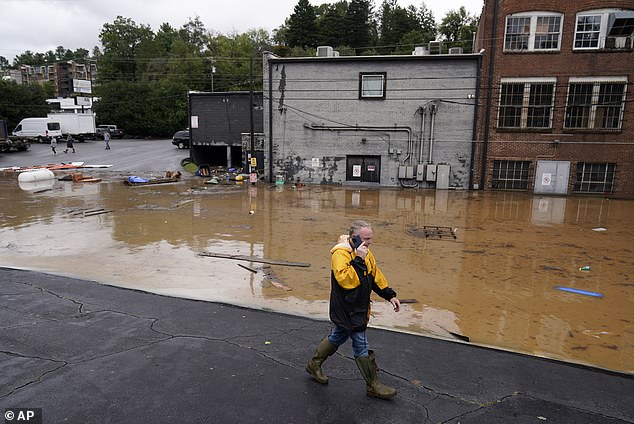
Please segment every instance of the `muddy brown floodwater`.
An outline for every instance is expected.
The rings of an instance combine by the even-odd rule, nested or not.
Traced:
[[[372,222],[375,235],[372,247],[381,268],[400,298],[409,300],[398,314],[379,298],[374,301],[372,326],[453,339],[452,332],[466,336],[473,343],[634,374],[634,262],[634,202],[593,197],[543,197],[524,193],[433,191],[320,186],[305,186],[296,191],[290,186],[224,184],[207,186],[201,178],[188,177],[176,184],[135,187],[124,186],[122,176],[104,172],[100,183],[55,182],[53,189],[37,193],[20,190],[15,173],[0,174],[0,265],[68,275],[161,294],[221,302],[326,319],[328,313],[330,249],[352,221],[360,218]],[[202,256],[202,252],[248,256],[312,264],[308,268],[274,265]],[[84,213],[101,208],[112,212],[94,214]],[[556,287],[574,288],[585,292],[562,291]]]

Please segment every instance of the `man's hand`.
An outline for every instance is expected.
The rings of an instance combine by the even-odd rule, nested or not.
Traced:
[[[355,249],[355,254],[363,259],[367,256],[369,250],[364,241],[360,246]]]
[[[398,298],[397,297],[393,297],[389,302],[391,303],[393,307],[395,312],[399,312],[400,310],[400,302]]]

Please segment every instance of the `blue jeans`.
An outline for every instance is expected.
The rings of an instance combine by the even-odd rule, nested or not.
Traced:
[[[328,337],[329,342],[337,346],[341,346],[349,337],[352,341],[353,353],[355,357],[368,357],[368,342],[365,330],[357,332],[349,332],[343,328],[335,325]]]

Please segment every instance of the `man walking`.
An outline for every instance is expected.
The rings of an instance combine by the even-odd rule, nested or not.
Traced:
[[[75,153],[75,150],[73,142],[73,139],[71,135],[72,134],[68,134],[66,140],[66,148],[64,151],[64,153],[68,153],[68,149],[72,149],[72,153]]]
[[[106,130],[103,135],[105,144],[105,150],[110,150],[110,146],[109,144],[111,137],[110,132]]]
[[[396,395],[396,389],[382,384],[378,380],[374,351],[369,349],[366,331],[370,315],[370,295],[372,291],[391,303],[396,313],[400,310],[400,302],[377,266],[375,259],[369,248],[372,242],[373,232],[369,223],[360,220],[352,223],[349,229],[349,234],[341,236],[338,244],[331,249],[331,277],[330,318],[334,325],[331,333],[320,342],[313,356],[308,363],[306,370],[318,383],[328,384],[328,377],[324,375],[321,365],[330,356],[349,338],[352,340],[352,347],[356,363],[366,383],[366,395],[374,397],[388,399]]]
[[[54,136],[52,137],[51,138],[50,144],[53,154],[56,155],[57,141],[56,137]]]

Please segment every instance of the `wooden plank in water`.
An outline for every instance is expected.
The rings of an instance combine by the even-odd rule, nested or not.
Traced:
[[[273,265],[289,266],[302,267],[310,267],[310,263],[292,262],[282,260],[278,260],[262,258],[250,256],[231,255],[227,254],[208,252],[202,252],[198,254],[201,256],[221,258],[225,259],[240,260],[258,263],[263,263]]]

